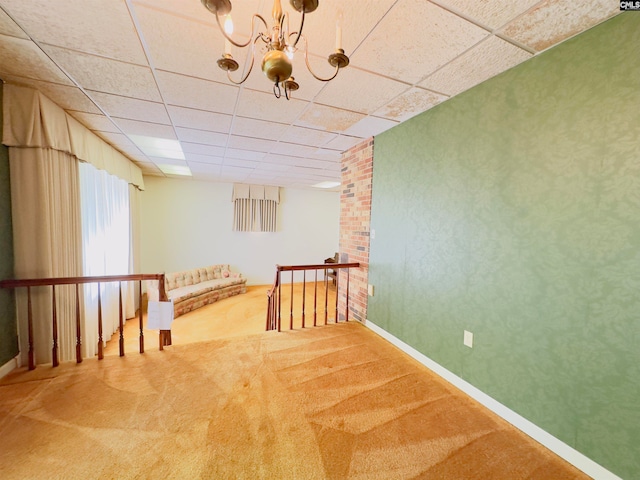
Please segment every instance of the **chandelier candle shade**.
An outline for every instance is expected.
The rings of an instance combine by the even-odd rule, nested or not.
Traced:
[[[336,70],[329,78],[322,78],[314,73],[309,62],[307,41],[303,34],[303,28],[306,14],[311,13],[318,8],[319,0],[289,0],[293,9],[301,14],[300,25],[297,31],[289,31],[289,13],[282,10],[281,0],[274,0],[272,11],[273,26],[271,28],[261,15],[254,13],[251,20],[252,37],[245,43],[237,42],[232,38],[233,26],[230,15],[232,8],[230,0],[201,0],[203,5],[216,16],[216,21],[225,40],[224,53],[217,63],[220,68],[226,71],[229,81],[237,85],[244,83],[253,69],[256,44],[261,40],[265,45],[267,50],[261,61],[261,70],[274,85],[273,90],[275,97],[280,98],[283,90],[287,99],[291,98],[291,93],[300,87],[294,78],[292,61],[294,53],[298,50],[298,43],[303,39],[305,64],[311,75],[319,81],[328,82],[336,77],[340,69],[349,65],[349,59],[342,48],[342,10],[338,12],[336,23],[336,33],[335,52],[329,55],[327,61]],[[239,82],[233,79],[230,75],[240,66],[231,53],[231,45],[241,48],[250,47],[251,63]],[[254,34],[256,21],[262,22],[267,31]],[[224,27],[219,18],[224,16]]]

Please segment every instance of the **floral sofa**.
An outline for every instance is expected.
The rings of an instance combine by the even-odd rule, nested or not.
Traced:
[[[203,306],[228,297],[246,292],[246,278],[240,273],[230,271],[229,265],[219,264],[185,271],[165,274],[165,290],[168,298],[174,302],[174,318]],[[147,299],[157,301],[159,297],[158,281],[147,281]]]

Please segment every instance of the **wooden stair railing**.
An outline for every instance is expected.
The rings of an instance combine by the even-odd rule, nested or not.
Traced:
[[[289,329],[293,329],[294,317],[294,272],[303,271],[301,314],[301,324],[304,329],[306,325],[306,301],[307,271],[314,272],[313,286],[314,290],[313,299],[313,326],[318,326],[318,271],[324,271],[323,283],[324,287],[324,322],[320,319],[321,323],[325,325],[329,324],[329,314],[328,301],[329,285],[327,271],[329,267],[337,272],[335,288],[335,311],[334,322],[338,324],[339,318],[338,306],[339,306],[340,277],[339,273],[341,269],[346,269],[346,284],[345,321],[349,321],[349,293],[350,283],[349,268],[360,268],[360,263],[334,263],[328,264],[297,265],[287,266],[276,265],[276,273],[273,285],[267,292],[268,304],[267,308],[266,331],[273,330],[281,331],[282,327],[281,309],[282,305],[282,272],[291,271],[289,323]]]
[[[104,359],[103,344],[102,303],[100,287],[102,283],[119,282],[119,355],[124,357],[124,319],[122,299],[122,282],[139,281],[139,333],[139,352],[144,354],[144,333],[142,309],[142,280],[159,280],[159,300],[168,301],[164,285],[164,274],[129,274],[127,275],[96,276],[86,277],[70,277],[0,280],[0,288],[16,289],[27,287],[28,354],[28,365],[29,371],[35,369],[33,318],[31,291],[31,287],[52,286],[52,367],[59,366],[58,347],[58,326],[56,296],[56,285],[75,285],[76,343],[76,363],[82,363],[81,342],[81,332],[80,295],[79,284],[97,283],[98,287],[98,360]],[[159,349],[171,344],[170,331],[160,330],[159,335]]]

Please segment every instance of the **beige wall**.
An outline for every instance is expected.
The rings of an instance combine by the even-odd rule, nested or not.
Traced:
[[[337,192],[289,189],[281,189],[281,202],[279,208],[278,231],[274,233],[232,232],[233,205],[231,201],[232,184],[152,177],[145,177],[146,190],[142,193],[141,206],[141,255],[143,272],[167,272],[183,270],[216,263],[229,263],[234,270],[242,272],[248,279],[248,285],[272,284],[275,274],[275,265],[320,263],[338,250],[340,200]]]

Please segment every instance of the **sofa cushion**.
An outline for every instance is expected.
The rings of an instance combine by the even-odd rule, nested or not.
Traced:
[[[247,283],[245,278],[237,277],[229,278],[225,278],[210,280],[196,284],[180,287],[167,292],[168,297],[176,303],[204,294],[214,290],[221,289],[234,285]]]

